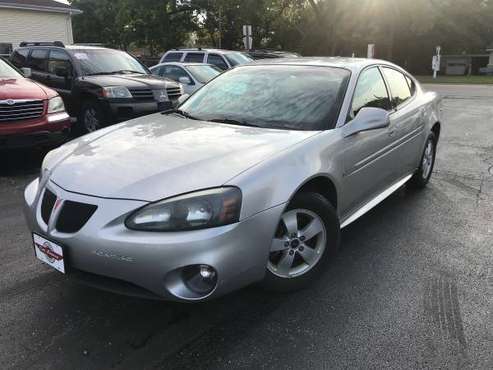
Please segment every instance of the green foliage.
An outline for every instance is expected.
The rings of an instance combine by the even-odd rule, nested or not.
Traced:
[[[249,24],[253,26],[254,38],[254,48],[269,48],[297,51],[305,55],[350,55],[365,56],[367,43],[375,43],[377,47],[377,56],[395,61],[412,69],[427,67],[435,45],[441,45],[445,53],[483,52],[485,47],[493,43],[493,0],[261,0],[73,0],[72,5],[84,11],[82,15],[74,17],[74,34],[78,42],[98,42],[125,49],[131,46],[146,47],[155,55],[167,49],[189,44],[237,49],[243,48],[242,25]]]
[[[101,43],[113,47],[125,49],[132,45],[139,47],[147,47],[153,55],[163,50],[181,45],[196,28],[193,15],[194,9],[187,4],[179,4],[173,0],[74,0],[70,2],[74,7],[82,10],[83,14],[73,18],[75,42]]]

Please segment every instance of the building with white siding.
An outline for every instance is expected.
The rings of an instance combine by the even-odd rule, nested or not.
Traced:
[[[61,41],[67,44],[73,44],[72,22],[71,19],[72,15],[81,13],[81,11],[72,7],[67,4],[52,0],[0,0],[0,44],[3,50],[7,50],[10,44],[13,48],[17,47],[22,41]]]

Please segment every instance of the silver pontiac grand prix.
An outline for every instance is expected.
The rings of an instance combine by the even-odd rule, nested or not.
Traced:
[[[48,154],[43,163],[40,176],[25,189],[25,214],[32,233],[36,257],[68,276],[96,287],[125,294],[180,301],[200,301],[214,298],[257,281],[269,289],[285,291],[299,289],[313,281],[338,250],[341,229],[353,222],[406,183],[416,188],[424,188],[432,174],[441,124],[439,115],[440,99],[434,92],[425,92],[411,75],[401,68],[386,61],[342,58],[298,58],[240,66],[219,76],[189,97],[176,110],[150,115],[109,127],[72,141]]]

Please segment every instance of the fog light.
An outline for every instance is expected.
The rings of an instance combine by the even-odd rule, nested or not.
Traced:
[[[200,295],[205,295],[210,293],[215,287],[217,283],[217,274],[213,267],[206,265],[194,265],[185,267],[182,271],[183,273],[183,280],[188,288],[194,292]]]
[[[200,268],[200,274],[203,279],[209,279],[214,277],[215,273],[214,269],[211,267],[207,265],[201,265]]]

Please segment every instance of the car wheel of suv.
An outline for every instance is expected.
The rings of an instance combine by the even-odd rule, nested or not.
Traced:
[[[301,289],[314,280],[323,269],[323,267],[337,251],[339,245],[340,225],[335,209],[324,197],[316,193],[302,193],[295,196],[283,214],[271,245],[269,255],[266,274],[263,284],[266,288],[279,291],[289,291]]]
[[[433,170],[435,162],[436,152],[436,140],[434,134],[430,133],[423,152],[421,159],[420,165],[418,169],[413,176],[410,182],[411,185],[417,188],[424,188],[428,183],[431,177]]]
[[[88,133],[93,132],[103,127],[103,116],[100,106],[95,102],[86,102],[82,107],[79,118],[79,129],[84,133]]]

